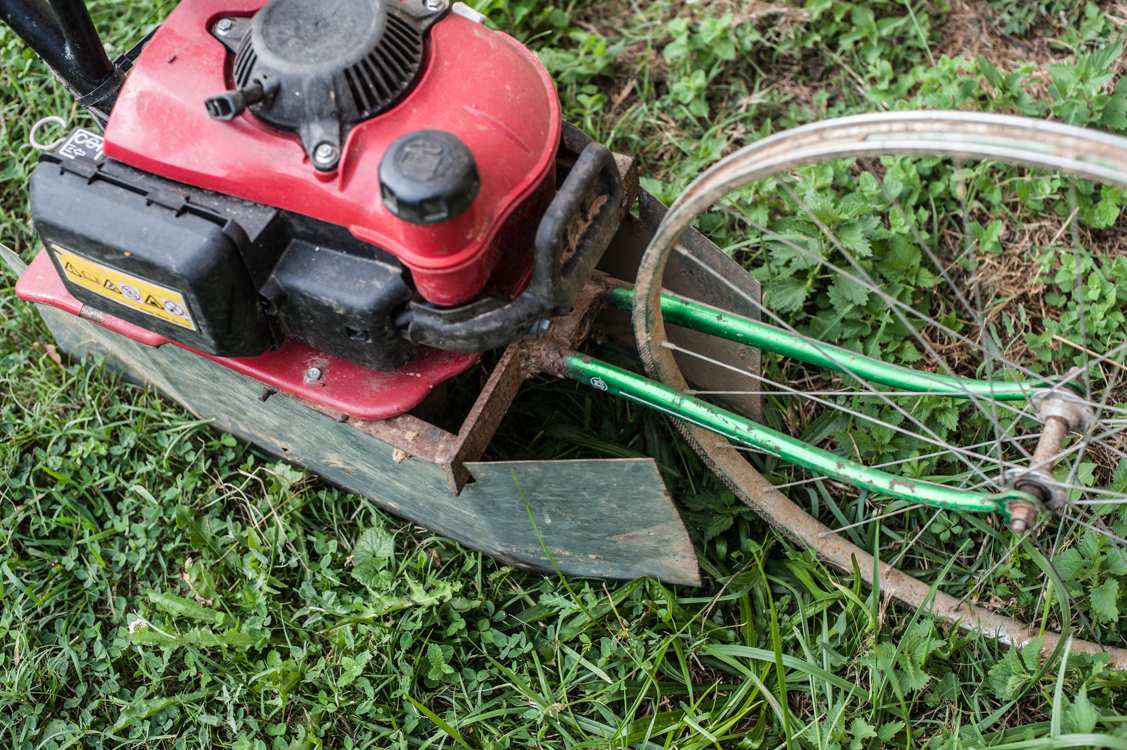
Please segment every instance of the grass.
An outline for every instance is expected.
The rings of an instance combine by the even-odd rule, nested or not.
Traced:
[[[638,748],[1127,747],[1127,679],[1091,657],[1043,659],[1035,645],[1016,652],[896,606],[794,547],[726,493],[661,418],[575,385],[542,379],[528,383],[489,450],[489,458],[566,458],[597,454],[606,442],[641,452],[676,470],[665,477],[690,522],[707,580],[701,589],[671,589],[649,580],[618,583],[529,575],[502,566],[218,435],[171,403],[56,356],[35,309],[16,300],[7,275],[0,288],[0,744],[22,750],[77,747],[234,748]],[[949,106],[1023,112],[1122,131],[1123,93],[1091,56],[1116,45],[1118,11],[1090,4],[989,2],[977,8],[896,2],[776,4],[545,4],[478,1],[494,23],[534,46],[557,81],[567,116],[616,150],[641,156],[646,188],[667,199],[721,155],[758,136],[820,117],[910,106]],[[24,196],[34,156],[26,140],[31,123],[50,113],[81,123],[84,116],[9,31],[0,29],[0,240],[30,259],[36,247]],[[936,575],[976,580],[1004,554],[1010,538],[973,517],[946,514],[925,543]],[[95,2],[95,21],[117,51],[150,30],[174,3]],[[1031,555],[999,569],[986,585],[1002,606],[1030,585]],[[851,532],[869,550],[897,540],[891,522]],[[1111,562],[1088,570],[1086,586],[1105,588],[1124,579]],[[981,18],[990,49],[951,48]],[[984,550],[966,571],[942,564],[958,557],[968,538]],[[1053,618],[1072,626],[1074,604],[1058,593]],[[728,225],[706,215],[701,226],[724,242]],[[860,502],[836,509],[851,523],[867,513]],[[1104,639],[1122,637],[1116,620],[1101,626]],[[810,491],[828,507],[836,500],[824,486]],[[473,391],[473,373],[452,390]],[[1039,54],[1023,64],[1010,50]]]

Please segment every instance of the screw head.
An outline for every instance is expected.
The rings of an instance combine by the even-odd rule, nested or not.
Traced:
[[[425,6],[428,10],[432,11],[436,11],[440,10],[443,6],[442,0],[425,0]]]
[[[223,18],[217,24],[216,29],[218,33],[225,34],[231,30],[234,26],[234,22],[228,18]]]
[[[337,151],[336,147],[329,143],[325,142],[318,145],[314,151],[313,160],[318,166],[329,166],[335,163],[337,158]]]
[[[553,320],[549,318],[545,318],[533,324],[532,331],[532,335],[537,336],[544,336],[551,332],[553,325]]]
[[[304,380],[306,384],[317,382],[322,378],[323,374],[319,368],[315,367],[311,367],[304,373]]]

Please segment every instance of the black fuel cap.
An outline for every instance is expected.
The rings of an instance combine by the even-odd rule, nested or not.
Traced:
[[[415,224],[435,224],[457,217],[472,204],[480,189],[480,177],[472,152],[462,141],[452,134],[442,130],[430,129],[411,132],[395,140],[385,153],[379,165],[381,196],[388,210],[402,220]]]

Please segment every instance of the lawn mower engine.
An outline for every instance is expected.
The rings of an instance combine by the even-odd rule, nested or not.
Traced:
[[[151,36],[112,64],[105,58],[84,7],[74,0],[4,2],[3,15],[105,125],[105,136],[77,129],[60,146],[43,154],[30,182],[33,220],[65,289],[93,319],[146,343],[172,342],[315,401],[335,376],[351,380],[337,389],[334,409],[365,418],[383,418],[413,407],[436,382],[472,365],[482,351],[548,328],[550,316],[566,313],[617,229],[625,191],[612,153],[562,123],[554,85],[534,55],[510,36],[487,29],[473,10],[432,0],[184,0]],[[55,24],[55,38],[36,44],[35,14]],[[356,388],[365,376],[381,388]],[[410,395],[396,398],[400,382]]]

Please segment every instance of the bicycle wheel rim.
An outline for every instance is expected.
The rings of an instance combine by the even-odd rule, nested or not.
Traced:
[[[726,195],[753,182],[805,166],[856,157],[916,155],[952,157],[960,161],[987,160],[1057,172],[1112,185],[1127,186],[1127,140],[1067,126],[1014,117],[962,112],[902,112],[851,117],[822,122],[783,132],[750,145],[721,160],[692,183],[671,207],[643,259],[635,287],[634,327],[641,357],[650,376],[672,388],[689,389],[666,338],[660,303],[664,268],[683,230]],[[878,579],[882,590],[912,607],[923,606],[931,587],[883,562],[878,574],[872,556],[825,526],[771,485],[730,443],[698,427],[682,423],[678,426],[717,475],[757,512],[788,537],[813,550],[833,566],[849,572],[856,563],[869,586]],[[960,621],[963,627],[1012,644],[1020,644],[1032,637],[1026,625],[939,592],[929,606],[936,615]],[[1119,668],[1127,668],[1127,651],[1076,641],[1072,650],[1108,651]],[[1047,653],[1056,646],[1056,638],[1047,633],[1042,646]]]

